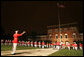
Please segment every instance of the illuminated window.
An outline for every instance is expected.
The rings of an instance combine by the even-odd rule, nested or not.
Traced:
[[[69,35],[65,34],[65,38],[68,38],[68,36]]]
[[[50,34],[49,36],[51,40],[52,36],[52,35]]]
[[[73,33],[72,37],[75,38],[76,38],[76,33]]]
[[[61,33],[63,31],[61,27],[60,29]]]
[[[76,29],[76,27],[71,27],[71,31],[75,31]]]
[[[73,27],[71,27],[70,30],[73,31]]]
[[[60,34],[60,38],[62,39],[62,34]]]
[[[56,34],[56,40],[58,38],[58,34]]]

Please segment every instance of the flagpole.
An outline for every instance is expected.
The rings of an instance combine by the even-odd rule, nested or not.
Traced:
[[[61,34],[60,25],[60,18],[59,7],[59,3],[57,3],[58,9],[58,15],[59,27],[59,36]],[[61,41],[61,36],[60,38],[60,43]]]

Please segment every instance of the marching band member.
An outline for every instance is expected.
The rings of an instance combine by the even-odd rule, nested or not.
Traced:
[[[7,45],[9,45],[9,39],[7,42]]]
[[[22,41],[20,41],[20,46],[22,46]]]
[[[70,43],[68,41],[67,46],[70,51]]]
[[[72,46],[74,50],[74,42],[72,45]]]
[[[57,47],[56,46],[56,43],[54,41],[53,48]]]
[[[77,50],[77,45],[75,41],[74,47],[75,45],[75,50]]]
[[[41,48],[41,42],[39,40],[39,48]]]
[[[28,41],[28,47],[30,47],[30,41]]]
[[[9,45],[11,45],[11,40],[9,40]]]
[[[34,43],[35,49],[37,46],[37,41],[35,41]]]
[[[6,40],[5,40],[5,44],[6,46],[8,41]]]
[[[22,46],[24,46],[24,41],[22,41]]]
[[[48,45],[49,45],[47,41],[47,47],[48,49]]]
[[[83,44],[79,43],[80,50],[82,50],[82,45]]]
[[[3,41],[4,42],[1,38],[1,45],[3,45]]]
[[[49,49],[50,47],[50,42],[49,44]]]
[[[52,46],[50,47],[53,47],[53,43],[49,44]]]
[[[31,41],[31,47],[33,47],[33,41]]]
[[[57,48],[59,51],[60,47],[60,42],[57,42]]]
[[[62,43],[62,49],[65,49],[65,45],[66,44]]]
[[[42,47],[43,49],[45,44],[43,40],[42,45]]]
[[[27,40],[25,43],[25,46],[27,46]]]

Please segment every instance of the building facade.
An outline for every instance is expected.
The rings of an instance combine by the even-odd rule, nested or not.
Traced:
[[[40,41],[51,42],[55,43],[53,42],[62,42],[66,44],[68,42],[70,42],[71,45],[73,42],[77,42],[80,41],[78,42],[82,41],[83,43],[83,33],[79,33],[78,27],[76,26],[78,26],[77,23],[70,23],[68,24],[64,24],[60,25],[60,29],[59,30],[59,25],[55,25],[47,26],[47,34],[45,35],[37,35],[35,39],[34,40],[31,38],[27,39],[29,40],[32,41],[30,40],[36,41]]]
[[[62,42],[66,44],[66,42],[70,42],[71,45],[74,41],[82,41],[84,40],[80,38],[80,35],[78,30],[77,23],[70,23],[68,24],[64,24],[60,25],[60,29],[59,30],[59,25],[55,25],[47,26],[48,31],[47,32],[48,38],[53,42]]]

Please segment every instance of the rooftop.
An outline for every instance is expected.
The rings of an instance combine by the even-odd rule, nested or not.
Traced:
[[[72,23],[62,24],[61,23],[60,27],[65,27],[70,26],[74,27],[72,26],[77,26],[77,22]],[[47,26],[47,28],[58,28],[60,26],[58,25],[51,25]]]

